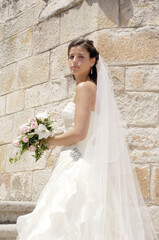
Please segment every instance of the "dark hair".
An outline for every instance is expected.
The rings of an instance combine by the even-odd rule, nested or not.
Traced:
[[[90,58],[94,58],[95,56],[96,60],[95,63],[92,68],[92,73],[93,71],[92,75],[90,70],[89,76],[95,83],[96,85],[97,83],[97,70],[96,65],[98,61],[99,57],[99,53],[96,49],[93,44],[95,43],[91,40],[86,39],[82,38],[78,38],[74,40],[68,45],[68,57],[69,55],[70,49],[73,47],[78,46],[80,45],[81,47],[86,49],[89,52]],[[75,80],[74,74],[73,77]]]

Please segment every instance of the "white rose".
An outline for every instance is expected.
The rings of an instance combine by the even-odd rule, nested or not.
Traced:
[[[36,115],[36,119],[37,118],[42,121],[44,121],[45,118],[46,120],[49,116],[49,113],[47,112],[42,112],[44,113],[40,113]]]

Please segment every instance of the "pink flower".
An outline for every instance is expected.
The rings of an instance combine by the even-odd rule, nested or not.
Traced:
[[[38,127],[37,122],[32,122],[31,124],[31,128],[34,129],[36,129]]]
[[[16,147],[18,147],[20,143],[19,144],[19,140],[15,140],[14,142],[13,140],[13,145]]]
[[[36,118],[34,117],[32,117],[28,119],[28,121],[31,125],[31,123],[36,121]]]
[[[22,128],[22,133],[24,133],[24,134],[30,131],[30,127],[26,125],[25,124]]]
[[[26,143],[30,140],[28,138],[24,136],[23,138],[22,136],[22,140],[25,144]]]
[[[36,149],[37,148],[33,145],[32,144],[29,148],[29,151],[35,151]]]

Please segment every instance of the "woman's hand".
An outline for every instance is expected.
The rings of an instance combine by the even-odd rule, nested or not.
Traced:
[[[50,149],[52,149],[56,147],[55,142],[55,141],[54,137],[48,137],[48,138],[44,140],[44,145],[45,145]]]

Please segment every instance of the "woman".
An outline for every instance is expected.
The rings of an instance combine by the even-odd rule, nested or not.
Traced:
[[[63,147],[59,157],[56,162],[52,175],[42,192],[38,201],[36,207],[32,213],[19,217],[17,221],[17,226],[19,234],[18,240],[108,240],[157,240],[157,238],[146,206],[144,202],[136,176],[131,166],[121,118],[119,111],[115,103],[111,84],[106,67],[94,46],[92,41],[84,39],[76,39],[69,44],[68,49],[68,58],[70,69],[76,82],[76,92],[74,102],[70,102],[63,110],[63,114],[65,129],[64,133],[47,139],[47,145],[51,148],[62,145]]]

